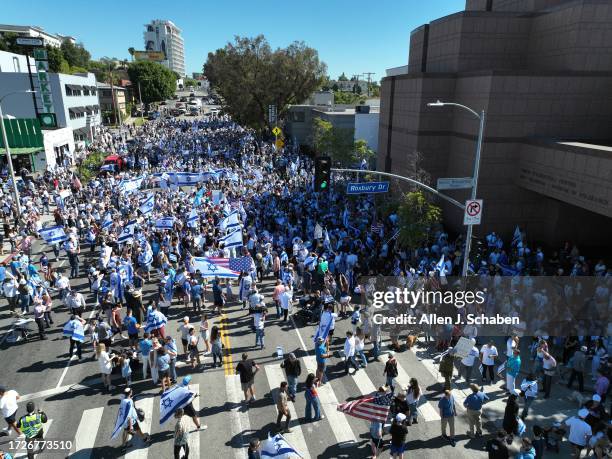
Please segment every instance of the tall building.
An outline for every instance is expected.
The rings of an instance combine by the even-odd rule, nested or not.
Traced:
[[[71,36],[67,36],[49,33],[40,27],[36,26],[28,26],[12,25],[0,24],[0,34],[9,33],[15,33],[20,36],[32,38],[42,38],[45,45],[49,45],[55,47],[60,47],[63,42],[67,41],[73,44],[76,44],[76,39]]]
[[[459,103],[478,111],[485,109],[487,116],[477,197],[484,199],[482,224],[475,228],[475,236],[482,237],[491,231],[500,232],[507,241],[518,224],[525,229],[530,239],[556,245],[566,240],[578,242],[582,246],[607,246],[612,232],[612,28],[612,2],[606,0],[466,0],[466,10],[436,20],[411,32],[407,68],[393,68],[382,81],[378,161],[378,169],[407,175],[415,153],[419,152],[423,166],[431,175],[434,186],[439,177],[472,177],[479,121],[472,114],[457,107],[428,107],[428,103],[438,100]],[[462,211],[441,201],[446,227],[455,232],[464,231]],[[456,190],[447,193],[461,202],[470,196],[470,190]]]
[[[164,53],[165,59],[162,63],[182,77],[186,75],[185,71],[184,50],[184,42],[181,36],[181,31],[175,24],[168,20],[154,20],[146,25],[144,35],[145,49],[148,51],[158,51]]]

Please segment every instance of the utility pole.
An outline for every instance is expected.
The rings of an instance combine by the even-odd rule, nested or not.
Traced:
[[[368,82],[367,89],[367,96],[370,97],[371,78],[371,75],[375,74],[375,72],[364,72],[363,75],[367,75],[367,84]]]

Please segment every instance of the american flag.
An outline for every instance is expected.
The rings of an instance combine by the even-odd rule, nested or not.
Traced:
[[[230,266],[230,259],[228,258],[214,257],[207,257],[207,258],[210,262],[227,269],[231,269]]]
[[[385,226],[381,223],[380,222],[376,223],[373,223],[371,226],[371,232],[376,233],[380,235],[382,234],[384,227]]]
[[[372,395],[338,405],[337,410],[351,416],[371,421],[377,421],[383,423],[386,421],[390,410],[390,406],[393,399],[393,393],[389,393],[381,396]]]
[[[233,258],[229,259],[229,269],[236,271],[242,272],[244,271],[249,272],[251,268],[253,262],[252,257],[248,256]]]

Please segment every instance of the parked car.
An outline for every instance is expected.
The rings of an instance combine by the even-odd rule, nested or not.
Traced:
[[[200,108],[196,106],[190,106],[189,111],[189,115],[196,116],[198,116],[200,113]]]
[[[148,120],[155,120],[159,118],[160,118],[161,115],[160,112],[156,111],[149,113],[148,118]]]
[[[104,160],[101,170],[109,170],[120,171],[126,168],[126,163],[122,156],[116,155],[108,155]]]
[[[186,96],[183,96],[179,98],[180,102],[187,102],[187,100],[188,100]]]

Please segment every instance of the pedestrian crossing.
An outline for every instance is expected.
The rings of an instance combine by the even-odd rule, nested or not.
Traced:
[[[196,397],[192,403],[198,413],[202,403],[209,406],[214,404],[208,400],[211,390],[226,392],[218,396],[224,401],[210,408],[221,406],[215,412],[214,419],[203,412],[202,424],[223,425],[224,435],[209,436],[210,430],[192,431],[189,436],[190,457],[199,457],[211,446],[235,459],[246,459],[248,443],[255,436],[261,437],[274,432],[277,412],[276,405],[280,383],[286,380],[285,373],[278,360],[263,362],[261,370],[255,377],[255,389],[258,401],[247,406],[244,402],[244,396],[238,375],[224,376],[223,372],[217,372],[218,383],[226,385],[219,387],[212,384],[201,387],[204,392],[204,399]],[[345,377],[343,363],[337,360],[331,361],[327,371],[329,382],[317,388],[324,419],[314,422],[306,422],[304,418],[305,402],[303,386],[298,386],[298,396],[295,403],[289,403],[291,432],[284,434],[289,443],[307,459],[320,456],[325,444],[348,449],[357,448],[364,433],[368,431],[368,423],[338,411],[337,406],[349,399],[370,394],[386,382],[383,372],[385,356],[381,362],[372,362],[366,367]],[[121,439],[110,440],[110,427],[114,426],[119,404],[110,402],[108,406],[89,408],[82,413],[75,435],[75,449],[69,457],[73,459],[95,459],[106,456],[100,455],[99,448],[112,448],[117,458]],[[171,454],[174,422],[170,421],[163,425],[159,426],[159,402],[158,393],[136,396],[136,406],[145,412],[145,421],[140,423],[143,432],[153,434],[153,445],[145,445],[138,436],[130,440],[132,446],[122,453],[126,459],[145,459],[163,456],[159,449]],[[428,400],[423,396],[419,405],[419,423],[435,422],[440,420],[435,400]],[[410,377],[405,357],[403,363],[398,359],[398,374],[395,385],[397,390],[403,390],[409,385]],[[316,373],[317,364],[315,355],[301,356],[303,372],[299,379],[302,384],[308,373]],[[420,361],[435,380],[440,382],[435,361],[424,360]],[[456,391],[457,408],[461,408],[465,397],[461,391]],[[201,384],[190,384],[191,389],[199,393]],[[324,446],[313,444],[315,439]]]

